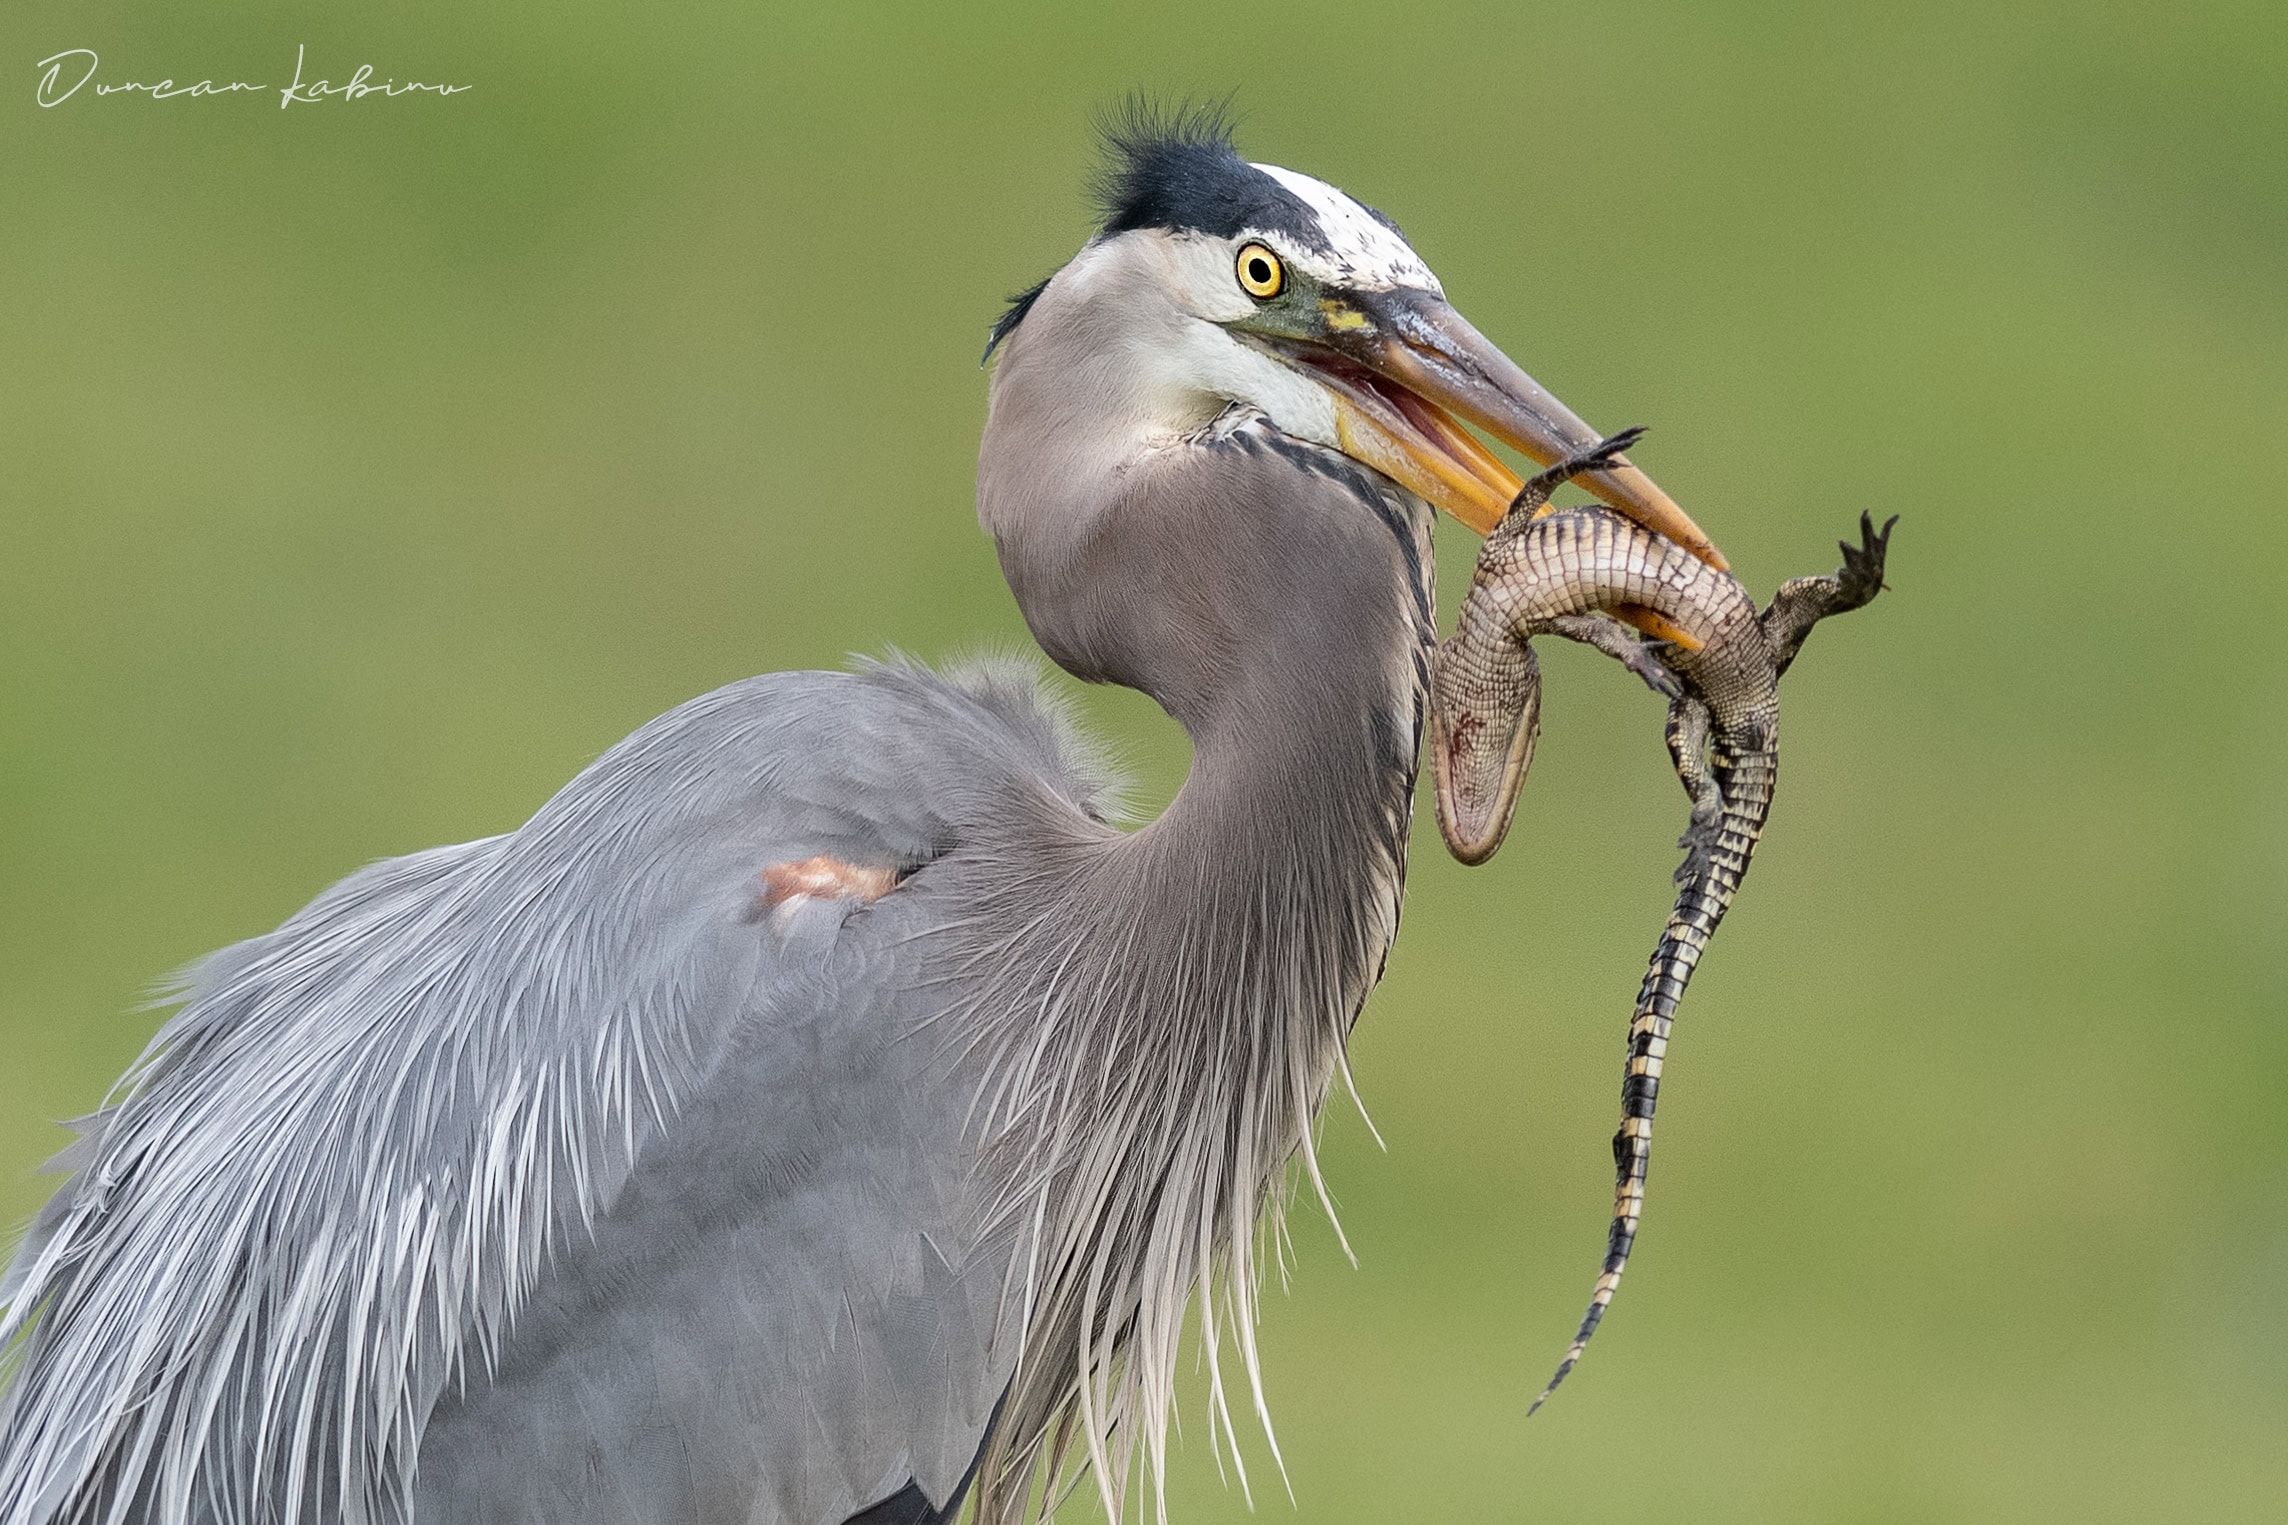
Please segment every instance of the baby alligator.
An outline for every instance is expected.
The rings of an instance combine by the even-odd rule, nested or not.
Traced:
[[[1641,431],[1631,429],[1529,480],[1482,549],[1456,632],[1435,654],[1432,701],[1433,764],[1441,831],[1452,853],[1466,863],[1482,863],[1500,847],[1539,729],[1539,672],[1527,640],[1543,632],[1583,641],[1615,656],[1671,700],[1665,735],[1675,769],[1693,803],[1676,901],[1648,967],[1632,1020],[1622,1095],[1623,1121],[1612,1142],[1618,1182],[1606,1256],[1587,1311],[1570,1348],[1528,1414],[1539,1408],[1580,1359],[1622,1277],[1641,1218],[1653,1117],[1673,1017],[1690,975],[1743,879],[1772,800],[1777,768],[1778,682],[1817,620],[1866,605],[1880,590],[1891,520],[1879,532],[1863,513],[1860,546],[1842,545],[1844,565],[1834,576],[1792,579],[1761,614],[1735,579],[1626,519],[1594,507],[1551,514],[1546,501],[1558,485],[1630,445]],[[1621,621],[1657,638],[1640,641]]]

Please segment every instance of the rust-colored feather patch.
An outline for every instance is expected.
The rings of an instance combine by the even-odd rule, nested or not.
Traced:
[[[870,903],[893,889],[900,879],[896,869],[856,865],[823,853],[805,860],[769,865],[759,876],[763,889],[756,902],[757,914],[770,913],[805,899],[855,899]]]

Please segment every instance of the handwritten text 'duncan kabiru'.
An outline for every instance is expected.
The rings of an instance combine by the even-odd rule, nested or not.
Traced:
[[[181,84],[169,76],[154,82],[130,81],[108,82],[94,81],[100,58],[93,49],[69,49],[39,61],[36,101],[41,108],[56,107],[91,85],[94,98],[134,95],[154,100],[265,93],[276,88],[281,110],[298,103],[313,104],[328,100],[355,101],[371,98],[393,99],[411,95],[449,97],[474,88],[465,84],[440,84],[377,76],[372,64],[360,64],[344,82],[308,77],[306,46],[298,44],[292,82],[283,87],[240,81],[219,83],[210,78]]]

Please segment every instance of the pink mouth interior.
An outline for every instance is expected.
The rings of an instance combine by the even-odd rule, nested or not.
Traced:
[[[1434,406],[1411,391],[1335,351],[1313,344],[1296,344],[1287,350],[1292,356],[1325,375],[1366,404],[1387,425],[1394,425],[1419,447],[1428,448],[1468,469],[1444,444],[1445,427],[1455,427]]]

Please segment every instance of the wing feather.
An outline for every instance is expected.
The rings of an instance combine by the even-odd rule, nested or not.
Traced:
[[[183,980],[180,1009],[58,1164],[73,1175],[37,1218],[1,1284],[0,1523],[237,1520],[376,1522],[464,1518],[490,1485],[455,1466],[505,1438],[548,1432],[561,1443],[492,1456],[486,1476],[564,1491],[607,1446],[634,1447],[723,1507],[765,1464],[785,1509],[829,1508],[870,1486],[952,1486],[999,1391],[970,1281],[1004,1277],[1003,1263],[923,1267],[921,1234],[961,1244],[958,1147],[922,1161],[923,1144],[959,1138],[952,1099],[896,1113],[939,1050],[897,1040],[928,1004],[921,894],[870,939],[834,904],[762,927],[746,914],[761,867],[820,854],[910,868],[944,852],[1013,789],[1095,811],[1103,782],[1026,676],[995,668],[947,678],[889,663],[850,674],[782,674],[730,686],[663,716],[602,756],[515,833],[373,864],[328,890],[276,931],[214,954]],[[826,1291],[852,1294],[856,1349],[807,1348]],[[837,1380],[854,1392],[821,1408],[843,1424],[823,1482],[809,1400]],[[641,1517],[590,1487],[573,1519]],[[824,1519],[743,1509],[680,1518]]]

